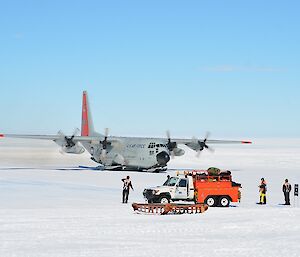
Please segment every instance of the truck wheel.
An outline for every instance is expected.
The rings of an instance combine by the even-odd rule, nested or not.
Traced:
[[[225,196],[221,196],[219,199],[219,206],[224,207],[228,207],[230,203],[230,201],[229,197]]]
[[[210,196],[206,198],[205,203],[206,204],[210,207],[212,207],[216,205],[216,198],[212,196]]]
[[[170,201],[169,197],[165,196],[161,196],[159,199],[159,201],[161,204],[165,204],[170,203]]]

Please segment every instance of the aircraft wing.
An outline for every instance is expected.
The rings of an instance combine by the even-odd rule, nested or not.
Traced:
[[[250,141],[245,141],[227,140],[211,140],[207,139],[204,143],[204,140],[190,139],[172,139],[172,142],[176,142],[178,144],[183,144],[196,151],[197,151],[201,148],[200,146],[200,142],[203,143],[207,144],[205,145],[216,144],[252,144],[252,142]]]
[[[65,135],[40,135],[22,134],[0,134],[0,138],[17,138],[30,139],[49,140],[53,141],[61,145],[61,142],[64,142],[65,138]],[[100,141],[104,140],[104,136],[100,135],[98,136],[77,136],[71,137],[73,136],[67,136],[68,138],[72,137],[72,141],[75,143],[81,142],[84,143],[101,142]],[[108,137],[108,141],[112,143],[120,143],[120,140],[116,137]]]
[[[0,137],[9,138],[18,138],[31,139],[50,140],[57,141],[55,140],[60,140],[62,139],[62,135],[37,135],[19,134],[0,134]],[[95,141],[99,141],[103,138],[96,136],[74,136],[73,141],[76,142],[88,142]]]

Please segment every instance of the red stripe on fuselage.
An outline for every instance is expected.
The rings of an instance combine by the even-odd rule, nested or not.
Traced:
[[[88,119],[88,114],[87,101],[87,97],[85,92],[83,93],[82,112],[82,124],[81,135],[84,136],[89,136],[89,132]]]
[[[0,137],[4,137],[4,134],[0,134]]]

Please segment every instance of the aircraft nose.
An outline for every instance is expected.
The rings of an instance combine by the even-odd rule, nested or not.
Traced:
[[[168,153],[164,151],[161,152],[156,155],[156,156],[158,164],[162,166],[166,166],[166,164],[170,161],[170,157]]]

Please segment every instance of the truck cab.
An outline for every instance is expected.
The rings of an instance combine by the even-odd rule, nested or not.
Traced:
[[[150,188],[146,188],[143,193],[145,199],[150,203],[168,203],[171,201],[177,201],[181,200],[188,201],[194,201],[194,185],[192,176],[177,175],[179,176],[170,177],[166,180],[162,186],[159,186]]]

